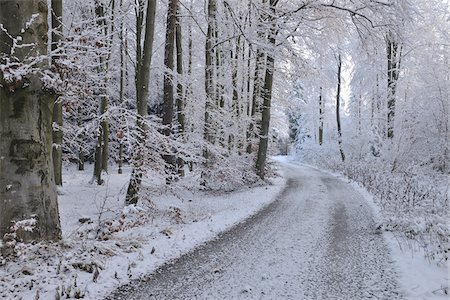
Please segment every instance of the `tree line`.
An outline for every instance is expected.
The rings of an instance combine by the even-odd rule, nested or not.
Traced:
[[[1,119],[0,168],[0,235],[19,234],[19,239],[58,239],[60,235],[56,189],[63,181],[63,161],[77,164],[79,170],[84,170],[86,160],[94,164],[92,183],[102,184],[104,172],[123,172],[124,163],[132,169],[125,201],[126,205],[139,203],[143,178],[154,175],[169,185],[181,181],[185,176],[193,175],[201,188],[216,188],[228,180],[238,185],[264,179],[270,170],[266,161],[275,132],[271,126],[272,98],[283,98],[283,89],[287,89],[295,73],[313,74],[318,68],[308,63],[312,58],[323,57],[322,67],[338,61],[336,112],[339,136],[340,93],[342,57],[339,46],[342,41],[322,40],[321,32],[325,30],[339,31],[342,24],[353,27],[363,41],[381,33],[385,38],[388,67],[387,120],[387,138],[394,138],[396,86],[401,64],[402,48],[398,23],[406,14],[404,1],[300,1],[262,0],[242,2],[231,0],[170,0],[166,3],[155,0],[83,0],[67,1],[15,1],[0,1],[0,115]],[[330,89],[319,81],[310,91],[319,90],[319,121],[325,109],[322,99]],[[12,224],[24,220],[31,220],[36,230],[11,232]],[[323,144],[324,126],[320,120],[319,139]],[[343,162],[346,156],[340,142],[341,155]],[[329,56],[325,48],[333,52],[333,58]]]

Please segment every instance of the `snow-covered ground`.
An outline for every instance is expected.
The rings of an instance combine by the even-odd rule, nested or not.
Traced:
[[[15,261],[0,261],[0,299],[46,299],[82,297],[86,299],[100,299],[119,286],[146,275],[165,263],[177,258],[218,235],[273,202],[284,186],[285,178],[275,178],[272,185],[243,189],[230,193],[213,193],[176,189],[168,193],[150,194],[147,204],[136,207],[123,208],[123,200],[130,172],[122,175],[112,174],[105,177],[105,185],[99,186],[90,184],[92,170],[81,172],[71,169],[65,171],[64,186],[58,191],[63,239],[60,243],[52,245],[45,244],[27,245],[19,244],[16,248],[18,254]],[[408,299],[448,299],[445,293],[449,286],[449,265],[439,267],[425,259],[423,253],[412,244],[406,244],[404,240],[399,240],[391,233],[384,232],[383,237],[389,247],[398,278],[400,293]],[[369,193],[357,184],[338,174],[331,174],[361,193],[372,209],[376,219],[381,217],[380,211]],[[282,165],[290,160],[286,157],[277,157]]]
[[[391,257],[395,263],[397,271],[400,287],[405,298],[413,300],[420,299],[449,299],[450,289],[450,262],[448,261],[438,266],[435,262],[429,261],[426,257],[424,251],[412,241],[407,241],[402,237],[397,237],[394,233],[388,232],[383,232],[383,236],[390,249]],[[381,211],[376,203],[374,198],[363,186],[341,174],[323,170],[321,170],[349,184],[362,195],[371,208],[375,218],[380,224],[382,217]],[[297,163],[286,156],[282,161],[288,161],[292,163]],[[308,165],[309,167],[316,168],[316,167]]]
[[[65,172],[63,186],[59,191],[59,205],[63,238],[60,243],[51,245],[43,243],[32,245],[19,244],[16,248],[18,257],[12,261],[2,261],[0,268],[0,299],[48,299],[81,297],[85,299],[100,299],[116,287],[147,274],[163,264],[184,254],[252,215],[273,201],[282,189],[285,181],[282,177],[273,179],[271,185],[247,188],[228,193],[217,193],[182,190],[175,190],[164,195],[149,195],[149,201],[137,207],[123,207],[123,201],[129,177],[129,171],[122,175],[114,174],[107,175],[103,186],[90,184],[92,169],[80,172],[75,169],[70,169]]]
[[[387,243],[390,247],[392,258],[396,265],[399,276],[399,282],[405,297],[412,300],[417,299],[450,299],[450,262],[448,261],[439,266],[435,262],[427,260],[423,249],[416,245],[413,241],[409,242],[401,237],[396,237],[394,233],[390,232],[384,232],[383,235]],[[362,194],[369,204],[377,218],[381,218],[381,213],[379,208],[375,203],[373,197],[364,187],[353,181],[345,179],[349,183]]]

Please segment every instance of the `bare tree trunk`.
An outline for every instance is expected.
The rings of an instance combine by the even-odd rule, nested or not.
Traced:
[[[163,132],[166,136],[170,136],[172,133],[172,125],[174,110],[174,95],[173,74],[172,74],[174,67],[174,52],[176,19],[176,15],[178,8],[178,0],[169,0],[167,17],[165,46],[164,63],[166,69],[164,75],[164,100],[163,123],[164,127]],[[166,163],[170,166],[174,165],[174,156],[170,154],[167,154],[163,156]]]
[[[178,131],[179,135],[183,137],[185,129],[185,118],[184,105],[185,98],[183,86],[181,79],[183,75],[183,62],[182,39],[182,34],[181,21],[179,16],[177,16],[175,30],[176,51],[177,71],[179,78],[177,86],[176,106],[177,108],[177,119],[179,128]],[[183,177],[184,175],[184,162],[182,158],[177,158],[177,164],[178,174]],[[177,14],[180,14],[179,8]]]
[[[94,176],[91,182],[89,183],[93,183],[94,179],[98,183],[96,184],[100,185],[104,182],[103,181],[101,177],[102,169],[102,149],[103,131],[101,126],[99,126],[97,130],[96,136],[97,140],[94,156]]]
[[[251,109],[251,122],[248,129],[249,133],[247,135],[249,138],[246,151],[249,155],[253,151],[252,138],[256,136],[255,134],[256,128],[261,122],[260,118],[259,113],[261,113],[261,102],[264,101],[264,91],[262,91],[263,86],[264,82],[262,77],[264,72],[264,66],[268,66],[266,55],[259,45],[256,51],[256,59],[253,80],[253,89]],[[261,43],[265,42],[266,35],[265,31],[262,27],[264,20],[258,17],[257,23],[258,29],[258,39]],[[267,0],[262,0],[263,4],[267,3]]]
[[[56,98],[53,111],[53,122],[52,126],[53,130],[52,138],[53,140],[52,151],[55,182],[56,185],[62,186],[62,151],[63,133],[62,124],[63,126],[62,105],[62,101]]]
[[[399,75],[402,47],[398,45],[396,38],[392,32],[388,32],[385,38],[386,42],[387,60],[388,85],[387,86],[388,93],[387,94],[387,106],[388,110],[387,121],[387,137],[391,140],[394,136],[394,123],[395,115],[396,93],[397,83]]]
[[[251,74],[252,70],[251,55],[251,46],[250,43],[248,49],[247,66],[247,70],[246,93],[246,100],[247,108],[246,106],[247,112],[247,116],[251,117],[252,110],[251,92],[252,82],[252,78]],[[248,154],[252,153],[252,141],[251,139],[254,133],[254,127],[253,122],[251,119],[246,130],[246,138],[245,142],[246,146],[242,146],[247,148],[245,150]]]
[[[59,94],[55,100],[53,115],[53,145],[52,149],[55,183],[57,185],[62,185],[62,152],[63,134],[62,127],[63,123],[62,108],[62,101],[59,100]],[[52,0],[51,2],[52,38],[51,49],[53,53],[57,50],[59,42],[62,36],[62,0]],[[58,70],[57,62],[59,55],[52,53],[52,64],[55,70]]]
[[[213,143],[214,141],[212,134],[212,123],[210,117],[210,110],[212,109],[215,97],[215,83],[213,77],[213,69],[214,71],[213,58],[214,54],[213,43],[215,35],[216,27],[215,29],[216,21],[216,0],[208,0],[208,25],[206,41],[205,46],[205,84],[206,98],[205,105],[204,128],[204,138],[206,142]],[[208,167],[209,156],[209,152],[207,147],[204,148],[203,154],[205,161],[205,166]]]
[[[61,235],[58,211],[58,206],[52,159],[52,114],[54,103],[54,97],[45,92],[38,73],[23,74],[21,78],[5,81],[4,73],[0,70],[0,187],[0,238],[11,232],[11,225],[20,220],[32,219],[36,222],[32,231],[21,229],[16,229],[17,239],[27,241],[44,239],[53,240],[58,240]],[[42,1],[30,0],[25,3],[19,0],[0,1],[0,23],[9,34],[0,29],[0,57],[6,57],[13,61],[22,62],[31,56],[45,55],[47,51],[47,34],[48,30],[47,15],[47,3]],[[35,45],[31,47],[14,48],[14,56],[12,53],[13,41],[8,35],[21,38],[23,45]],[[23,25],[33,19],[29,27],[23,30]],[[45,67],[42,62],[38,67]]]
[[[360,92],[357,99],[357,117],[358,121],[357,130],[357,134],[360,136],[362,133],[362,97],[361,92]]]
[[[265,170],[267,155],[269,136],[270,115],[274,68],[274,59],[273,54],[267,54],[266,66],[264,83],[263,94],[262,116],[258,150],[256,164],[256,169],[257,173],[262,180],[265,176]],[[275,47],[275,38],[277,33],[276,28],[276,24],[273,16],[275,12],[275,6],[278,1],[276,0],[270,0],[270,8],[273,15],[268,18],[272,23],[268,35],[269,33],[268,39],[271,46]]]
[[[324,128],[323,115],[324,115],[323,108],[324,107],[322,91],[322,87],[320,87],[319,90],[320,90],[319,95],[319,145],[322,145],[323,143],[323,132]]]
[[[232,115],[234,119],[235,126],[239,126],[240,114],[241,114],[240,109],[240,92],[238,87],[238,83],[237,76],[238,78],[239,61],[240,55],[239,50],[243,45],[239,36],[233,49],[230,54],[231,63],[232,69],[231,79],[232,85]],[[238,133],[235,129],[236,136],[235,138],[234,133],[230,134],[228,138],[228,149],[231,155],[232,150],[235,146],[235,142],[239,143],[240,139]],[[233,47],[232,45],[229,46]]]
[[[84,141],[84,130],[77,135],[77,139],[79,147],[78,154],[78,170],[80,171],[84,170],[84,151],[83,147]],[[80,129],[83,123],[82,120],[83,115],[82,114],[82,109],[80,104],[79,103],[77,110],[77,124]]]
[[[260,133],[260,137],[256,165],[257,173],[263,180],[265,176],[265,167],[267,155],[269,135],[270,113],[272,92],[273,80],[274,64],[274,60],[273,56],[269,55],[267,57],[267,64],[264,87],[263,95],[264,99],[262,109],[262,117]],[[270,40],[273,40],[273,44],[275,43],[275,39],[271,37]]]
[[[109,123],[107,114],[109,103],[108,87],[109,81],[109,64],[112,52],[112,46],[114,37],[115,15],[115,0],[110,0],[109,4],[110,6],[110,13],[109,24],[107,24],[106,17],[104,22],[105,26],[105,38],[107,42],[107,52],[105,56],[104,67],[105,76],[104,79],[104,95],[102,99],[103,116],[101,125],[103,133],[102,138],[102,170],[108,172],[109,146]]]
[[[177,72],[180,78],[177,85],[177,98],[176,102],[177,110],[177,120],[180,126],[179,130],[182,134],[185,130],[185,126],[184,99],[185,99],[184,94],[183,84],[181,82],[181,78],[183,74],[183,62],[182,39],[182,30],[179,18],[176,25],[176,42]]]
[[[251,77],[252,65],[251,61],[252,53],[252,46],[249,42],[247,48],[248,51],[243,50],[244,60],[247,59],[247,76],[243,76],[243,80],[245,81],[246,91],[246,112],[247,116],[251,116],[251,102],[250,98],[251,90],[252,75]],[[249,0],[248,7],[248,27],[251,28],[252,24],[252,4]],[[247,130],[246,134],[247,142],[250,138],[249,134],[250,134],[249,130]],[[247,54],[247,57],[244,56]]]
[[[249,44],[248,48],[247,65],[247,70],[246,89],[246,112],[248,116],[251,116],[251,103],[250,99],[251,89],[251,82],[252,84],[251,73],[252,68],[251,59],[251,47]],[[247,137],[249,132],[247,129]],[[244,78],[245,80],[245,75]]]
[[[107,77],[106,75],[108,67],[108,59],[103,52],[99,54],[99,64],[98,71],[99,75],[105,76],[101,85],[99,115],[99,126],[96,134],[97,142],[95,150],[94,163],[94,175],[93,179],[95,178],[98,185],[102,185],[103,181],[101,177],[102,170],[107,171],[108,163],[108,153],[109,129],[108,120],[106,114],[108,107],[107,84]],[[105,9],[104,4],[99,0],[95,0],[95,12],[97,19],[97,24],[101,32],[103,32],[105,39],[108,39],[108,32],[107,23],[105,17]],[[109,47],[109,43],[105,46]]]
[[[266,64],[267,66],[267,62],[264,62],[265,58],[264,52],[258,47],[256,57],[256,61],[254,73],[253,89],[251,109],[251,122],[248,129],[249,133],[248,136],[250,137],[247,146],[247,153],[252,153],[253,151],[252,139],[255,135],[255,131],[257,126],[260,122],[259,117],[259,113],[261,113],[261,100],[263,97],[263,92],[261,89],[263,85],[261,75],[264,71],[262,66]]]
[[[100,143],[101,147],[101,170],[108,171],[109,144],[109,124],[107,114],[109,102],[108,97],[108,80],[109,58],[111,51],[111,46],[112,42],[108,36],[108,24],[105,17],[105,10],[106,8],[102,6],[102,8],[97,17],[103,18],[103,21],[99,21],[104,25],[104,34],[107,41],[106,48],[107,46],[108,51],[106,55],[101,55],[100,60],[101,68],[103,68],[104,74],[102,94],[100,106],[101,123],[101,139]],[[112,0],[110,3],[114,6],[114,0]],[[113,20],[111,20],[111,24],[113,24]],[[113,36],[111,33],[111,38]]]
[[[124,92],[125,84],[124,86],[125,76],[125,67],[126,69],[125,63],[126,59],[125,56],[127,52],[125,45],[125,41],[127,38],[127,34],[124,38],[124,24],[123,19],[120,24],[120,31],[119,35],[120,43],[120,69],[119,92],[119,101],[120,105],[124,105]],[[118,174],[123,174],[123,131],[124,123],[122,115],[120,118],[119,130],[118,131],[117,136],[119,144],[118,163]],[[120,14],[123,15],[123,0],[120,0]]]
[[[156,0],[147,0],[147,9],[145,21],[145,32],[143,44],[143,51],[140,56],[141,60],[139,64],[140,68],[138,73],[139,77],[140,86],[138,86],[140,93],[138,100],[138,114],[144,118],[147,114],[147,104],[149,91],[149,87],[150,69],[152,54],[154,36],[155,22]]]
[[[338,141],[339,150],[341,155],[342,162],[346,161],[345,160],[345,157],[342,146],[342,136],[340,118],[340,113],[341,83],[342,62],[341,56],[342,55],[338,54],[338,70],[337,74],[338,80],[337,90],[336,101],[336,119],[337,123]]]
[[[186,94],[186,98],[191,98],[193,95],[193,85],[192,78],[193,80],[192,71],[192,65],[193,49],[192,28],[192,22],[193,21],[189,20],[188,25],[188,66],[187,73],[189,82],[187,84]],[[188,165],[190,172],[192,172],[194,168],[194,164],[191,160],[190,162],[189,160]],[[190,5],[190,11],[192,11],[193,5],[193,1],[191,0]],[[191,122],[190,127],[191,131],[193,130],[193,126]],[[188,124],[185,124],[185,131],[186,129],[186,125]]]
[[[147,115],[147,101],[148,101],[150,69],[152,54],[154,36],[155,24],[156,0],[147,0],[147,7],[144,38],[143,47],[141,47],[141,27],[142,23],[137,22],[137,32],[138,34],[136,42],[137,50],[136,73],[137,114],[137,121],[138,135],[135,153],[133,154],[134,166],[128,187],[125,201],[127,205],[136,204],[138,200],[139,192],[142,180],[144,163],[143,161],[144,149],[146,138],[146,133],[147,129],[145,125],[145,119]],[[139,0],[140,7],[137,8],[138,19],[144,20],[140,11],[143,9],[144,2]],[[142,53],[139,49],[143,49]]]
[[[135,52],[136,59],[135,84],[137,103],[142,98],[140,94],[142,91],[143,86],[140,82],[141,80],[142,56],[142,36],[145,24],[144,14],[145,4],[145,0],[138,0],[135,5],[136,23],[136,54]]]

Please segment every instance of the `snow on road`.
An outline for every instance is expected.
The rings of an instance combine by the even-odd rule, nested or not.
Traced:
[[[115,292],[109,299],[364,299],[368,298],[385,299],[401,299],[397,278],[389,252],[382,235],[377,233],[370,207],[353,188],[335,177],[308,167],[290,165],[286,165],[287,186],[277,200],[267,207],[262,212],[228,231],[215,240],[182,257],[172,264],[165,265],[145,281],[135,281]]]

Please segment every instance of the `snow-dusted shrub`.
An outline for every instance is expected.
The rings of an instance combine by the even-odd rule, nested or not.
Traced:
[[[341,171],[350,178],[361,183],[374,195],[383,212],[384,218],[383,226],[386,230],[403,233],[404,237],[415,241],[423,248],[429,258],[438,262],[449,260],[450,244],[450,232],[447,222],[449,205],[446,193],[446,176],[433,173],[426,173],[423,169],[413,166],[401,171],[391,171],[388,167],[376,163],[366,164],[359,163],[341,167]]]
[[[381,229],[392,232],[398,236],[398,232],[407,239],[400,239],[405,243],[411,242],[418,245],[424,249],[426,257],[430,260],[436,262],[437,264],[444,263],[449,260],[450,246],[450,233],[447,225],[448,221],[444,218],[439,216],[429,214],[424,216],[415,214],[411,214],[402,216],[396,215],[392,215],[392,217],[385,217],[383,224],[381,225]]]
[[[215,166],[204,170],[202,175],[205,183],[204,188],[212,190],[231,191],[235,189],[246,185],[253,184],[259,181],[259,178],[254,171],[255,165],[254,167],[253,159],[249,159],[247,154],[242,156],[234,154],[235,155],[223,155],[215,158]]]
[[[393,232],[403,237],[404,242],[411,242],[423,248],[427,257],[439,264],[448,260],[450,255],[449,201],[447,193],[448,185],[448,178],[445,174],[436,171],[433,167],[423,163],[419,163],[412,165],[392,160],[393,154],[388,152],[378,157],[373,156],[368,149],[366,156],[361,157],[350,150],[344,164],[340,161],[337,148],[321,147],[310,142],[300,156],[301,159],[324,168],[339,172],[361,184],[370,192],[381,209],[383,220],[380,228]]]

